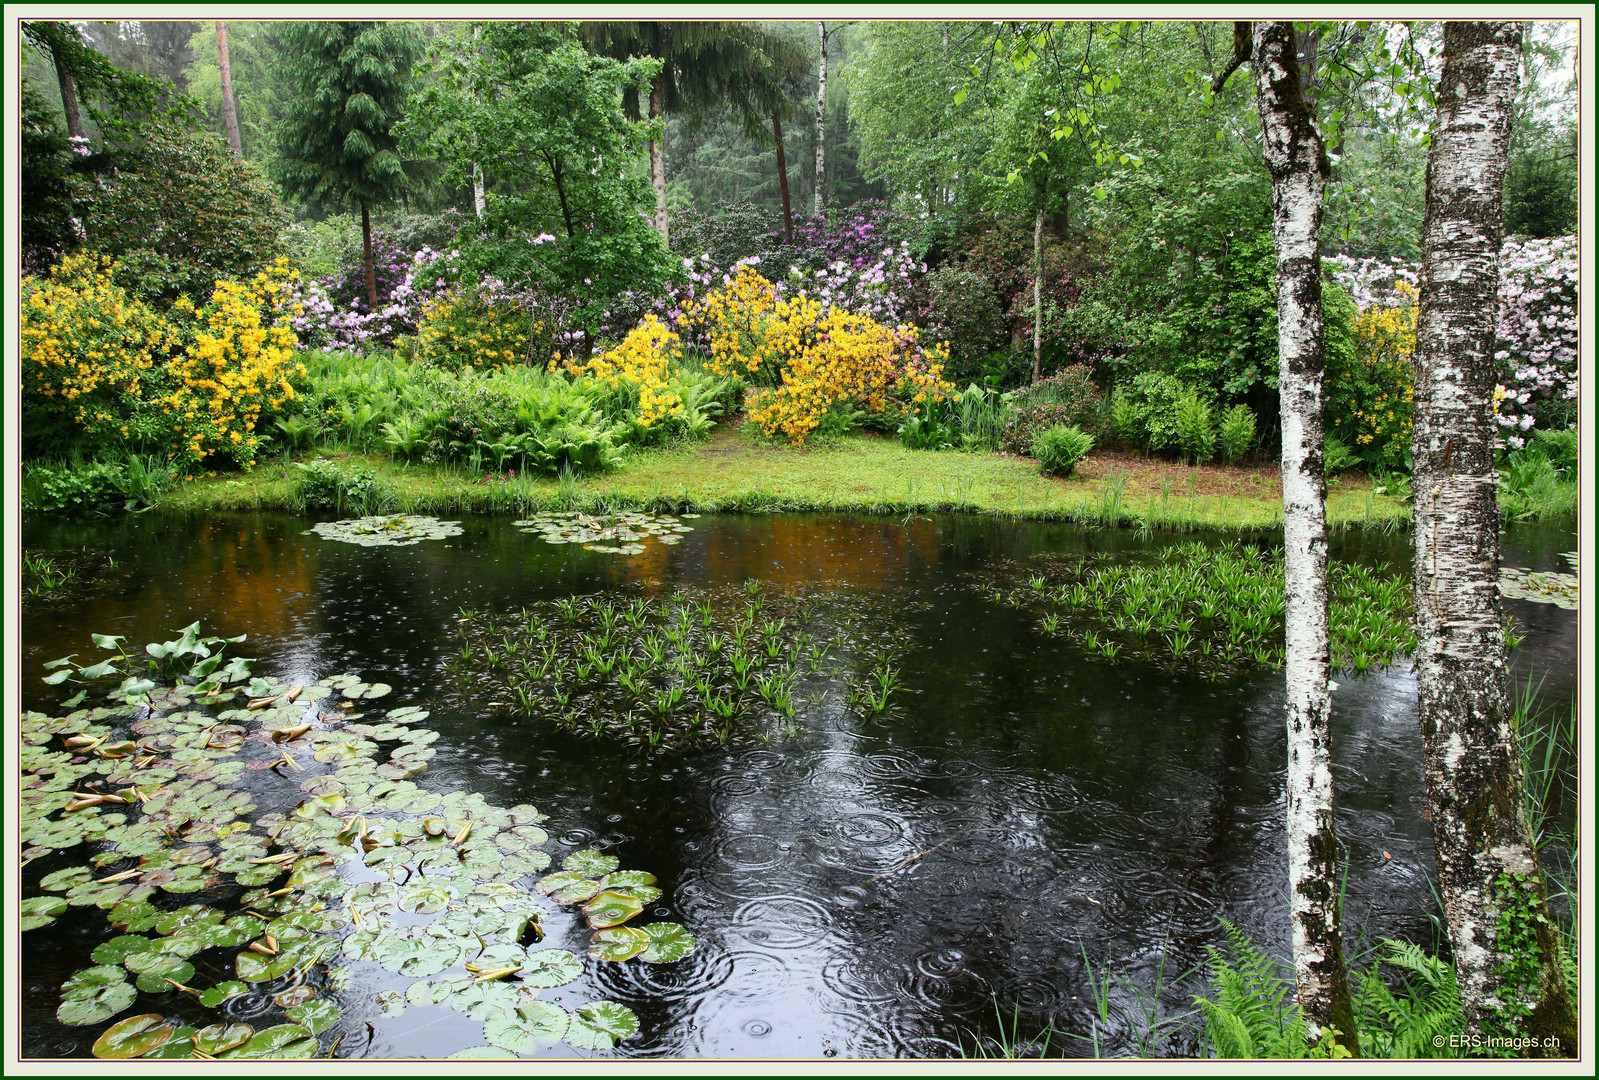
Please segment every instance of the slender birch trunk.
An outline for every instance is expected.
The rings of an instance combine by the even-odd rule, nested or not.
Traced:
[[[59,50],[52,49],[52,58],[58,78],[67,132],[70,138],[83,139],[85,135],[75,77],[63,60]],[[61,24],[57,22],[50,22],[51,28],[61,32]]]
[[[1329,163],[1303,94],[1291,23],[1255,22],[1252,34],[1252,59],[1265,155],[1271,175],[1278,313],[1286,588],[1287,823],[1292,947],[1299,1001],[1313,1038],[1335,1028],[1339,1044],[1359,1054],[1340,939],[1338,846],[1334,830],[1330,748],[1329,633],[1322,385],[1324,368],[1319,235]]]
[[[827,84],[827,46],[828,34],[824,20],[817,23],[819,39],[819,80],[815,119],[815,171],[813,201],[813,213],[819,216],[822,212],[824,203],[825,169],[826,90]]]
[[[663,238],[663,242],[669,242],[665,164],[665,128],[663,123],[659,138],[650,140],[649,147],[651,178],[656,194],[656,207],[654,225]],[[658,73],[652,83],[649,104],[649,118],[653,121],[660,120],[664,113],[664,91],[665,73]]]
[[[480,163],[474,160],[472,168],[472,184],[474,209],[475,217],[480,220],[486,215],[486,193],[483,173]],[[473,37],[476,42],[481,34],[481,25],[473,26]],[[475,89],[473,95],[475,104],[481,104],[481,95]]]
[[[793,222],[783,134],[780,116],[774,109],[772,118],[776,152],[778,175],[784,221],[785,238],[788,243],[793,243]]]
[[[236,156],[242,157],[242,146],[232,86],[230,62],[224,21],[216,20],[215,25],[219,56],[219,65],[223,113],[225,130],[229,144]]]
[[[1511,718],[1501,596],[1498,585],[1499,517],[1496,498],[1494,314],[1502,230],[1502,197],[1514,100],[1520,77],[1520,28],[1513,22],[1447,22],[1444,28],[1444,63],[1427,171],[1423,278],[1418,319],[1413,447],[1415,504],[1413,530],[1418,692],[1430,813],[1443,898],[1466,1025],[1474,1035],[1529,1035],[1561,1042],[1532,1048],[1536,1056],[1575,1056],[1575,1019],[1522,799],[1520,757]]]
[[[1041,377],[1042,303],[1041,296],[1043,276],[1042,259],[1042,244],[1045,215],[1044,203],[1041,195],[1035,218],[1034,245],[1034,306],[1032,382],[1036,384]]]

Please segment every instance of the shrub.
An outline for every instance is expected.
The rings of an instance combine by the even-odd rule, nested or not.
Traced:
[[[927,274],[925,281],[928,299],[927,326],[950,343],[952,378],[969,379],[983,376],[980,359],[1002,347],[1006,341],[1005,317],[991,281],[982,275],[955,265],[947,265]]]
[[[1118,404],[1112,407],[1119,438],[1128,445],[1141,447],[1148,452],[1159,452],[1174,444],[1177,438],[1177,401],[1182,391],[1182,384],[1173,376],[1155,372],[1142,372],[1117,392]]]
[[[1497,418],[1508,446],[1519,447],[1532,427],[1564,427],[1576,421],[1579,334],[1578,305],[1579,264],[1575,236],[1507,242],[1501,252],[1496,358],[1501,363],[1501,385],[1495,396]]]
[[[585,375],[622,393],[622,410],[633,414],[634,422],[641,428],[649,428],[658,422],[679,417],[685,412],[682,396],[668,385],[675,366],[682,364],[683,350],[678,336],[652,313],[616,347],[586,363],[568,363],[567,370],[574,375]]]
[[[1402,468],[1410,451],[1414,385],[1413,360],[1416,340],[1417,292],[1406,280],[1398,279],[1388,291],[1394,299],[1391,305],[1372,303],[1354,318],[1352,349],[1328,348],[1325,384],[1328,390],[1325,413],[1328,431],[1352,449],[1369,467],[1384,470]]]
[[[1324,466],[1326,475],[1331,476],[1354,467],[1360,463],[1360,458],[1354,451],[1335,436],[1327,435],[1324,445]]]
[[[1240,404],[1232,407],[1222,415],[1218,431],[1218,442],[1223,459],[1229,464],[1235,463],[1247,452],[1254,439],[1256,428],[1256,419],[1254,413],[1247,405]]]
[[[1092,435],[1101,434],[1105,428],[1103,396],[1093,381],[1089,368],[1085,365],[1072,365],[1056,375],[1011,394],[1012,406],[1000,440],[1001,448],[1010,453],[1030,454],[1034,439],[1046,429],[1058,425],[1074,426]]]
[[[1547,459],[1564,480],[1576,480],[1578,476],[1580,442],[1576,428],[1557,430],[1535,429],[1527,448],[1527,454],[1538,453]]]
[[[416,361],[436,367],[454,369],[467,366],[493,369],[529,360],[529,339],[544,330],[544,323],[533,319],[525,305],[513,298],[491,288],[459,287],[424,302],[412,353]]]
[[[20,486],[22,509],[32,512],[46,512],[75,507],[85,507],[120,501],[122,489],[119,471],[116,466],[102,462],[92,462],[87,464],[55,466],[39,463],[24,466]]]
[[[1214,414],[1211,404],[1192,386],[1182,388],[1175,402],[1176,443],[1185,457],[1191,459],[1195,465],[1209,461],[1214,455],[1217,436]]]
[[[89,242],[96,250],[120,260],[116,281],[146,301],[169,303],[181,295],[208,296],[219,279],[243,279],[269,266],[284,252],[279,235],[288,221],[271,186],[255,167],[235,156],[217,134],[153,128],[140,148],[129,153],[105,184],[85,222]]]
[[[1094,444],[1094,438],[1075,426],[1057,425],[1042,432],[1036,439],[1032,447],[1033,455],[1038,461],[1043,472],[1063,476],[1069,476],[1079,461],[1087,454]]]
[[[353,464],[347,469],[330,459],[322,458],[312,462],[294,464],[293,497],[298,511],[327,510],[351,516],[365,516],[389,510],[394,504],[394,493],[368,466]]]

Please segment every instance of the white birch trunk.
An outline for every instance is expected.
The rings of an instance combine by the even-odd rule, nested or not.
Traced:
[[[664,241],[669,243],[669,232],[665,168],[665,127],[662,123],[660,138],[650,140],[649,151],[652,183],[656,194],[656,205],[654,225]],[[652,84],[649,102],[649,116],[652,121],[660,120],[664,113],[664,83],[665,77],[664,72],[657,75]]]
[[[1561,1048],[1535,1047],[1537,1056],[1575,1055],[1575,1018],[1550,923],[1538,865],[1522,801],[1519,751],[1512,725],[1498,573],[1499,523],[1492,395],[1498,373],[1493,351],[1503,181],[1507,165],[1512,109],[1520,78],[1520,30],[1516,23],[1446,22],[1437,120],[1428,160],[1423,275],[1418,316],[1413,451],[1415,501],[1413,530],[1419,714],[1425,745],[1425,772],[1439,875],[1466,1025],[1473,1034],[1527,1034],[1561,1040]],[[1500,969],[1517,958],[1499,932],[1502,915],[1537,941],[1533,963],[1519,978],[1503,979]],[[1530,1014],[1514,1024],[1497,1015],[1508,1006]]]
[[[480,220],[486,215],[486,198],[483,174],[480,163],[473,161],[472,180],[474,211],[476,217]],[[481,26],[473,26],[473,37],[475,42],[480,36]],[[481,95],[474,90],[474,102],[481,104]]]
[[[1032,382],[1036,384],[1041,378],[1042,301],[1041,296],[1043,276],[1042,261],[1042,243],[1045,212],[1042,198],[1035,216],[1034,255],[1034,313]]]
[[[1266,159],[1272,176],[1281,413],[1286,596],[1287,821],[1292,949],[1300,1004],[1314,1039],[1330,1027],[1338,1032],[1338,1041],[1358,1053],[1340,940],[1338,850],[1334,827],[1330,749],[1329,634],[1322,385],[1324,368],[1319,235],[1329,163],[1301,88],[1293,31],[1289,23],[1257,22],[1253,26],[1252,57]]]
[[[826,89],[827,83],[827,41],[828,35],[824,21],[819,21],[817,25],[819,38],[819,80],[815,119],[815,177],[813,197],[813,213],[819,216],[822,212],[824,202],[825,168]]]

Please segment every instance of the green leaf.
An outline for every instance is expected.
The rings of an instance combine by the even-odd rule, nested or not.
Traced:
[[[110,1027],[97,1038],[91,1049],[93,1057],[105,1059],[128,1059],[140,1057],[162,1045],[174,1034],[175,1028],[157,1014],[145,1014],[125,1019]]]
[[[616,869],[619,863],[619,859],[592,849],[586,849],[567,856],[562,865],[566,871],[596,878],[610,873]]]
[[[565,949],[545,949],[528,953],[519,977],[523,985],[541,989],[550,989],[565,985],[579,978],[582,972],[582,959]]]
[[[307,1059],[313,1057],[321,1047],[310,1031],[298,1024],[283,1024],[260,1031],[243,1045],[220,1055],[225,1059]]]
[[[597,959],[615,962],[624,961],[640,954],[650,945],[651,937],[640,929],[624,926],[600,930],[595,933],[588,951],[589,955]]]
[[[215,1056],[247,1043],[255,1033],[251,1025],[244,1023],[233,1023],[227,1024],[217,1023],[198,1030],[193,1037],[193,1044],[202,1052]]]
[[[667,922],[657,922],[639,928],[650,937],[650,943],[640,957],[643,961],[653,963],[671,963],[680,960],[694,950],[697,940],[679,924]]]
[[[600,883],[575,872],[564,871],[544,877],[535,886],[536,891],[553,899],[560,903],[570,904],[584,902],[603,890]]]
[[[123,968],[105,965],[86,969],[75,974],[62,986],[63,1000],[57,1011],[57,1017],[64,1025],[81,1026],[99,1023],[129,1007],[138,995],[135,987],[125,981]]]
[[[623,1004],[607,1000],[598,1000],[587,1003],[576,1010],[566,1033],[566,1041],[575,1048],[595,1051],[606,1050],[637,1033],[639,1026],[636,1015]]]
[[[24,931],[52,924],[57,917],[65,913],[70,906],[63,898],[52,896],[37,896],[23,901],[20,905],[20,913],[19,928]]]
[[[196,969],[191,964],[173,956],[170,964],[163,964],[139,974],[136,983],[138,989],[147,993],[162,993],[172,988],[168,980],[186,985]]]
[[[535,1000],[525,1004],[509,1015],[490,1018],[485,1025],[485,1038],[494,1045],[516,1053],[528,1053],[556,1043],[566,1034],[570,1020],[569,1014],[561,1007],[548,1002]]]
[[[249,987],[244,983],[236,980],[228,980],[201,991],[199,999],[200,1003],[210,1008],[214,1008],[226,1001],[247,992]]]
[[[329,999],[313,999],[288,1009],[288,1016],[314,1034],[319,1034],[336,1023],[342,1013],[339,1006]]]
[[[605,928],[617,926],[627,921],[641,912],[644,905],[635,897],[612,891],[602,891],[584,905],[583,910],[587,920],[592,927]]]

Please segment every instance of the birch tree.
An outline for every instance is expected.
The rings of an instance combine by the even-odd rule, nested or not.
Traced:
[[[825,21],[817,21],[819,54],[818,85],[814,131],[815,147],[815,177],[813,193],[813,213],[819,216],[822,212],[824,203],[825,173],[825,145],[827,78],[827,52],[829,33]]]
[[[1292,949],[1299,1003],[1313,1039],[1329,1033],[1350,1053],[1359,1053],[1340,936],[1338,845],[1334,829],[1330,742],[1330,665],[1323,421],[1322,414],[1324,359],[1319,235],[1330,165],[1304,91],[1294,31],[1290,22],[1235,23],[1233,64],[1217,79],[1217,89],[1246,57],[1253,68],[1266,162],[1271,175],[1278,332],[1286,593],[1285,634],[1287,757],[1287,825]]]
[[[1444,28],[1444,61],[1427,172],[1423,275],[1417,333],[1413,450],[1415,503],[1413,529],[1418,691],[1427,787],[1440,882],[1466,1024],[1472,1033],[1558,1038],[1560,1047],[1534,1047],[1534,1054],[1565,1057],[1576,1053],[1575,1020],[1522,799],[1520,762],[1509,702],[1506,649],[1499,586],[1499,516],[1496,499],[1494,314],[1511,117],[1520,74],[1520,28],[1511,22],[1450,22]]]

